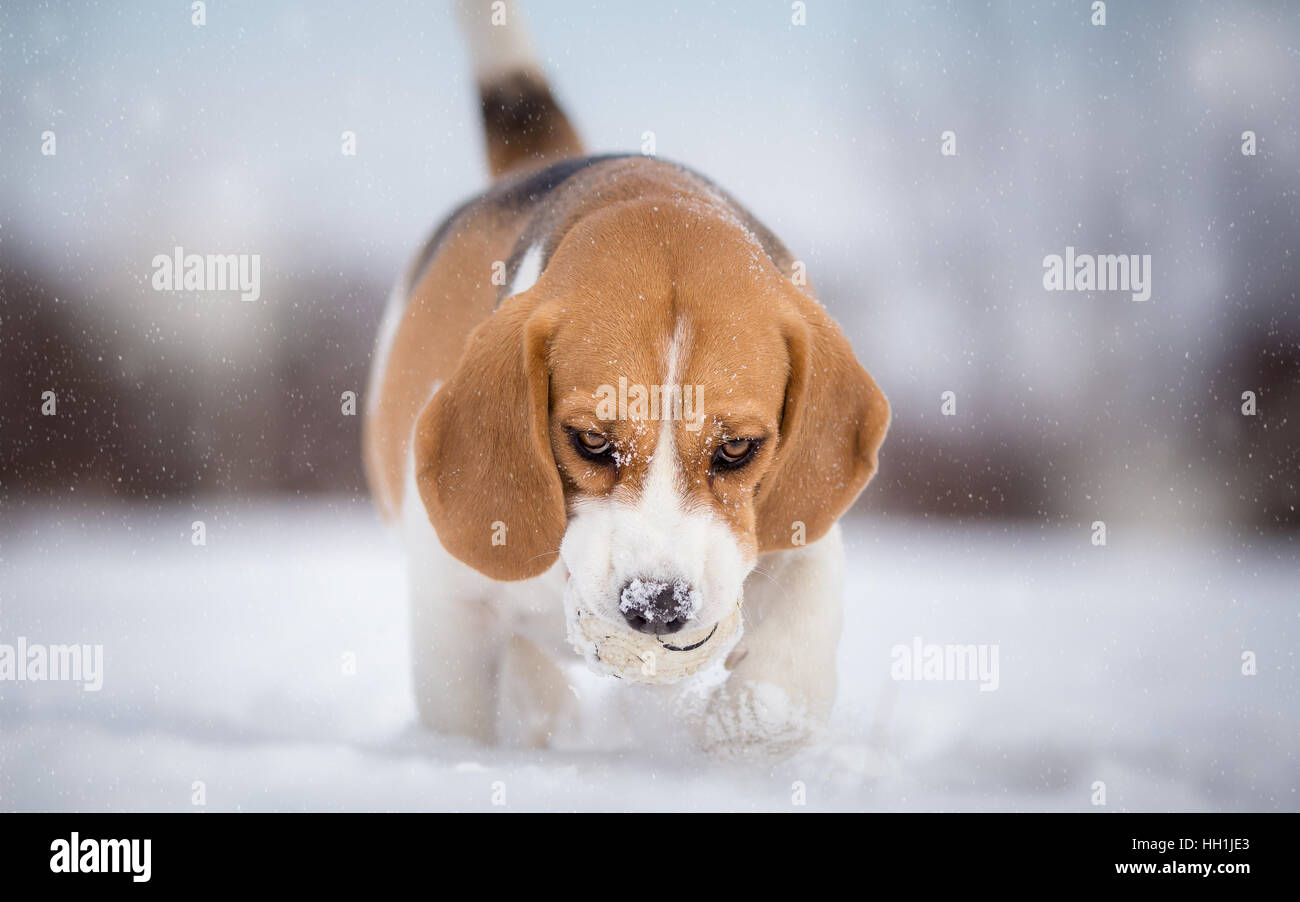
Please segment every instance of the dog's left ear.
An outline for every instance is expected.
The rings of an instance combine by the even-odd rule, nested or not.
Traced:
[[[819,540],[856,498],[877,469],[877,454],[890,422],[890,406],[880,388],[857,360],[845,336],[819,303],[796,291],[793,306],[784,324],[789,361],[788,381],[774,469],[765,476],[757,500],[759,551],[787,549]]]
[[[471,333],[466,350],[453,375],[435,394],[417,420],[414,438],[415,473],[420,497],[442,544],[456,558],[495,580],[521,580],[539,575],[555,564],[566,521],[563,490],[549,440],[549,372],[546,355],[554,324],[554,316],[525,292],[512,297]]]

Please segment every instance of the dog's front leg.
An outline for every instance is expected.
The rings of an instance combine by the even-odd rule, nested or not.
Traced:
[[[709,702],[704,724],[704,746],[718,757],[767,760],[789,756],[826,725],[836,693],[836,654],[842,622],[844,555],[838,524],[820,540],[807,547],[765,555],[745,584],[745,635],[728,659],[729,676]]]
[[[507,635],[501,625],[495,605],[484,597],[458,591],[446,572],[431,566],[427,559],[410,568],[413,682],[418,711],[424,724],[438,733],[467,736],[488,744],[496,740],[499,674]],[[426,557],[442,558],[438,551],[426,552]]]

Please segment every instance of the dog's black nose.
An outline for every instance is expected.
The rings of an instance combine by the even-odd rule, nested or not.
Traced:
[[[688,583],[680,580],[665,580],[636,578],[626,584],[620,595],[620,608],[630,626],[640,632],[659,635],[673,633],[682,629],[698,607],[697,594]]]

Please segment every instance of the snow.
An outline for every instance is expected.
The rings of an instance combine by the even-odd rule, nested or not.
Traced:
[[[1110,525],[1109,546],[1093,546],[1086,526],[942,522],[858,514],[846,522],[849,564],[839,702],[829,736],[793,759],[770,767],[742,767],[682,754],[662,755],[635,743],[616,750],[543,751],[494,748],[431,734],[416,726],[408,684],[403,565],[398,548],[365,504],[350,501],[198,502],[172,506],[7,510],[0,535],[0,641],[103,644],[103,690],[94,693],[68,682],[0,682],[0,810],[188,810],[200,781],[210,810],[491,810],[494,794],[513,810],[790,810],[803,787],[809,809],[892,810],[1009,809],[1092,810],[1093,783],[1105,782],[1108,810],[1297,810],[1296,552],[1293,541]],[[981,691],[978,681],[893,681],[891,648],[918,640],[928,643],[997,644],[1000,670],[997,691]],[[192,521],[206,522],[207,546],[190,544]],[[1242,675],[1242,653],[1254,652],[1259,675]],[[628,689],[604,679],[607,698]]]

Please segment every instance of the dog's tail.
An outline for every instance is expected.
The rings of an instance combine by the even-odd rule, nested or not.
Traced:
[[[483,118],[489,165],[493,178],[584,153],[582,143],[567,117],[553,97],[519,15],[517,2],[490,2],[486,0],[455,0],[459,19],[471,51]]]

